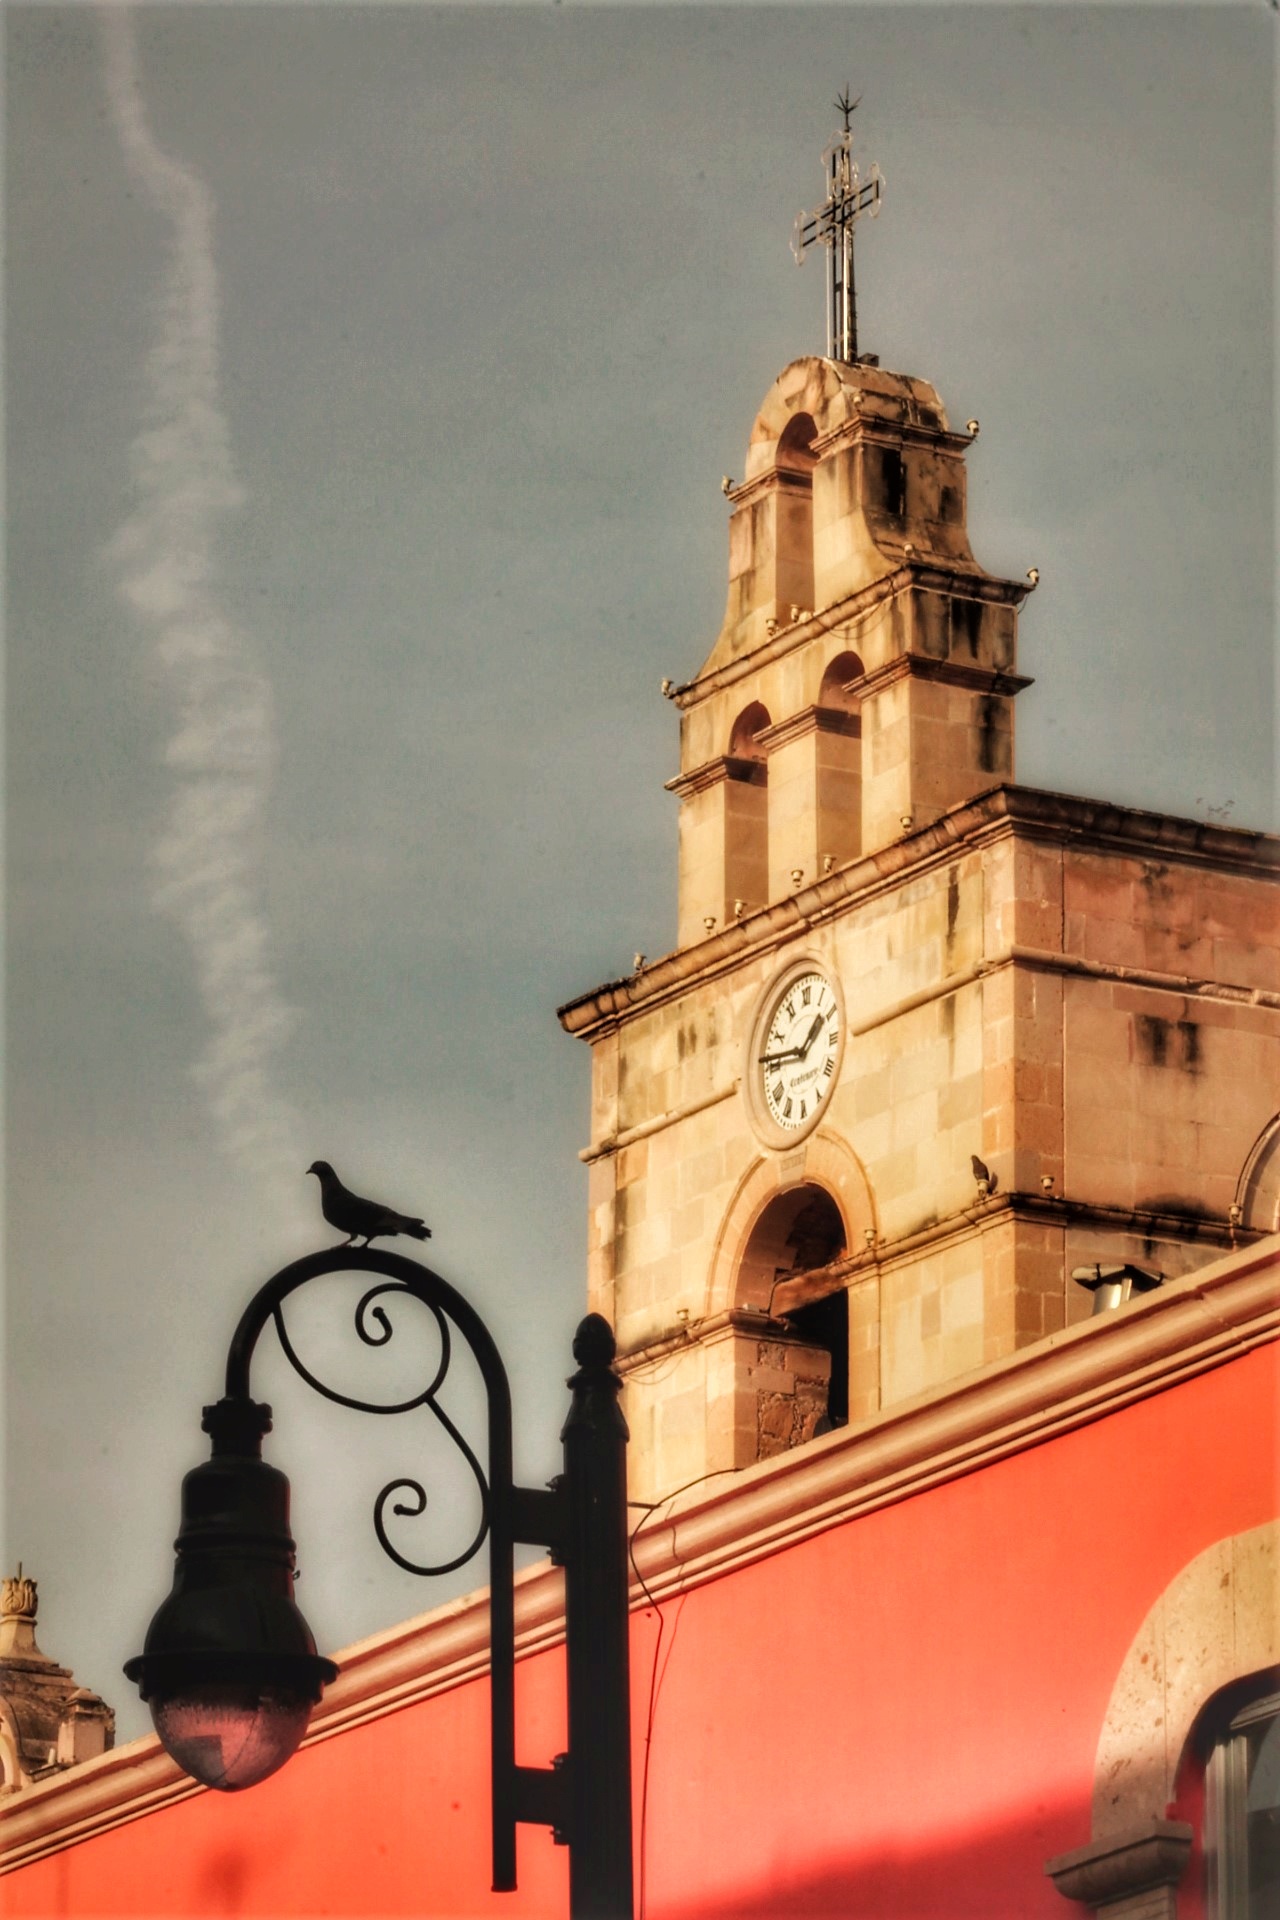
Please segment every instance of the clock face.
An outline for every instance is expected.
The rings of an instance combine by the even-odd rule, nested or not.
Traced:
[[[788,1132],[811,1124],[828,1099],[835,1080],[838,1062],[840,1009],[834,988],[820,971],[808,970],[791,977],[783,986],[760,1025],[754,1069],[764,1107],[775,1124]]]

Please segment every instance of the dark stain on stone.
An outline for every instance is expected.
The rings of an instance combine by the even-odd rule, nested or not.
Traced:
[[[1199,1072],[1202,1066],[1200,1035],[1198,1025],[1190,1020],[1181,1020],[1177,1024],[1182,1056],[1181,1063],[1187,1072],[1194,1074]]]
[[[1195,1022],[1187,1020],[1172,1022],[1156,1015],[1135,1015],[1134,1028],[1140,1062],[1159,1068],[1173,1066],[1195,1075],[1202,1070],[1202,1053],[1199,1029]]]
[[[866,481],[866,506],[876,508],[898,518],[903,514],[905,505],[905,471],[901,452],[894,448],[867,448],[864,472]]]
[[[1157,1194],[1137,1199],[1136,1206],[1141,1211],[1174,1216],[1185,1225],[1197,1227],[1201,1225],[1220,1226],[1220,1218],[1199,1202],[1178,1194]]]
[[[982,625],[983,607],[981,602],[975,599],[961,598],[952,601],[953,624],[958,640],[962,640],[971,658],[976,660]]]
[[[947,926],[945,944],[946,963],[949,971],[953,963],[955,938],[960,902],[959,875],[958,866],[952,865],[948,873],[947,896]]]
[[[629,1197],[631,1189],[627,1186],[618,1186],[615,1191],[613,1213],[613,1257],[615,1273],[624,1271],[626,1263],[626,1244],[629,1227]]]
[[[1001,703],[998,697],[988,696],[980,700],[978,710],[978,758],[981,769],[988,772],[998,772],[1003,770],[1004,754],[999,724]]]
[[[1139,1057],[1142,1062],[1157,1067],[1164,1067],[1167,1063],[1169,1051],[1170,1023],[1157,1016],[1139,1014],[1135,1016],[1134,1027]]]

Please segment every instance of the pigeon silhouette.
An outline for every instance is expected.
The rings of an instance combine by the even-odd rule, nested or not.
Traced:
[[[328,1223],[348,1235],[347,1245],[363,1237],[366,1246],[376,1237],[389,1237],[403,1234],[424,1240],[431,1237],[431,1232],[420,1218],[407,1217],[379,1203],[354,1194],[343,1185],[329,1162],[321,1160],[313,1163],[306,1171],[317,1176],[320,1182],[322,1214]]]

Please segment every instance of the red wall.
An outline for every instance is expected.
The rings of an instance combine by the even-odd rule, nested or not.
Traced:
[[[641,1801],[655,1647],[658,1659],[643,1829],[647,1920],[840,1916],[842,1920],[1068,1920],[1072,1912],[1043,1874],[1044,1859],[1089,1840],[1094,1752],[1116,1674],[1145,1614],[1176,1573],[1209,1543],[1276,1517],[1280,1346],[1273,1345],[1064,1437],[858,1520],[664,1604],[632,1621],[637,1803]],[[201,1795],[0,1879],[0,1905],[8,1915],[354,1915],[566,1914],[566,1856],[541,1831],[521,1829],[519,1894],[488,1894],[486,1688],[473,1684],[304,1751],[280,1774],[242,1796]],[[522,1662],[518,1678],[522,1762],[545,1765],[564,1742],[560,1654]]]

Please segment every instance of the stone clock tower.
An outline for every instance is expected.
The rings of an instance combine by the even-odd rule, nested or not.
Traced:
[[[1018,613],[1031,586],[990,576],[972,556],[966,522],[966,434],[953,432],[933,386],[862,360],[802,357],[778,376],[751,426],[745,479],[732,489],[725,623],[698,674],[671,693],[681,717],[678,946],[672,954],[561,1008],[561,1023],[592,1046],[589,1302],[617,1327],[637,1497],[654,1499],[704,1474],[749,1464],[848,1423],[866,1423],[1091,1311],[1074,1270],[1127,1262],[1153,1283],[1210,1259],[1239,1236],[1274,1228],[1280,1154],[1272,1127],[1280,1084],[1280,841],[1013,786]]]

